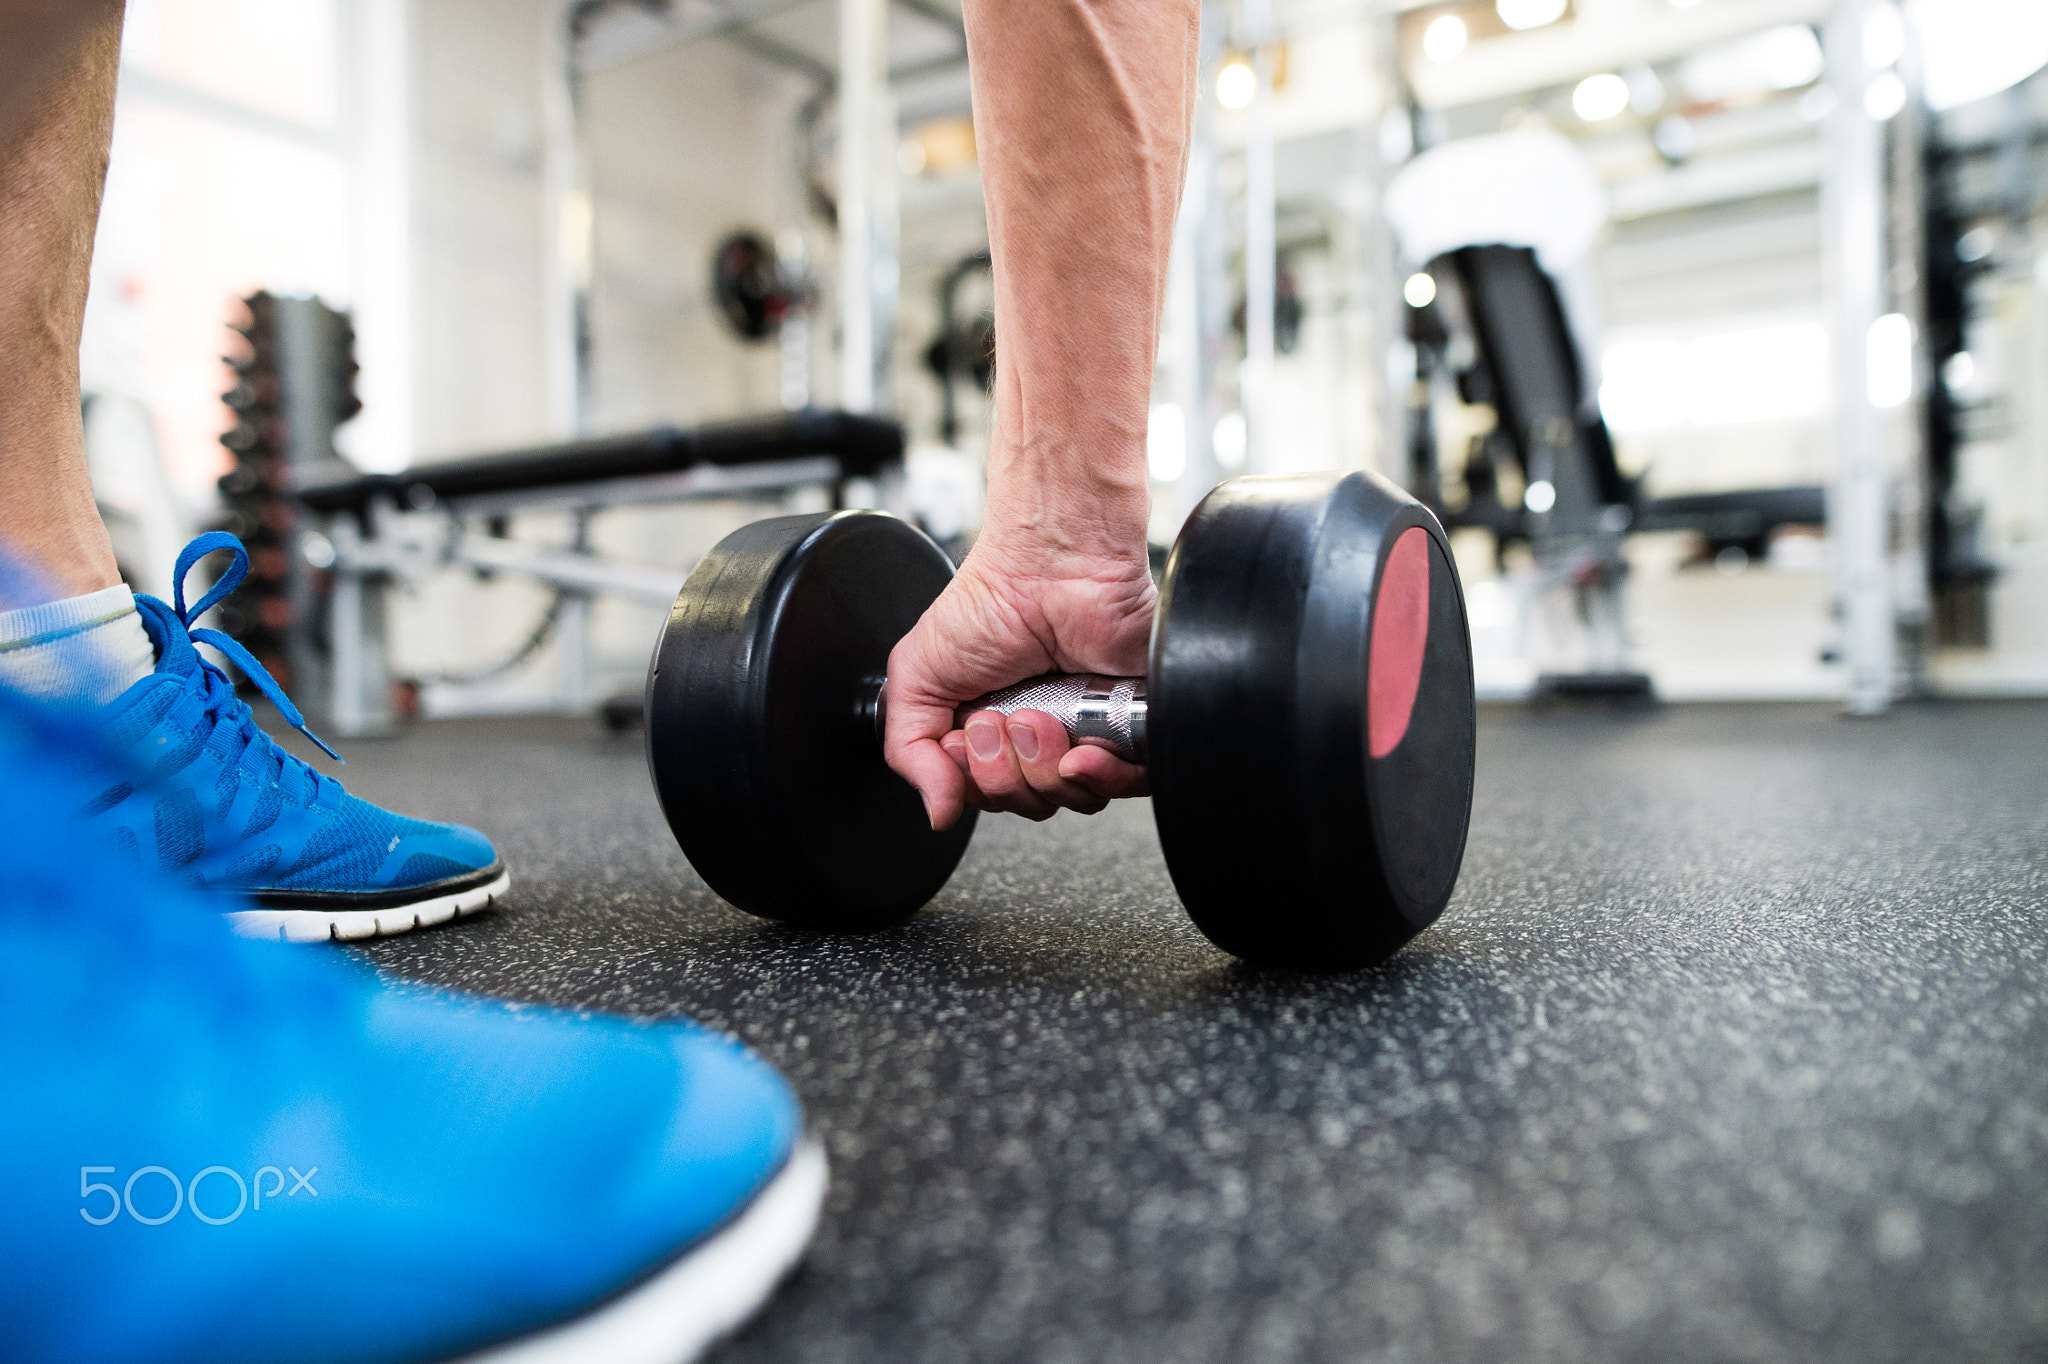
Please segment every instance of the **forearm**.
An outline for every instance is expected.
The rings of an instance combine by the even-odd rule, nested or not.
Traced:
[[[1188,0],[965,0],[964,9],[996,288],[997,376],[986,535],[999,544],[1101,557],[1142,555],[1149,499],[1145,435],[1165,280],[1193,110],[1199,4]]]

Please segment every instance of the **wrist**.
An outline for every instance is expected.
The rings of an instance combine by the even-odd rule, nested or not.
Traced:
[[[1020,449],[1003,449],[1000,442],[987,461],[987,494],[981,538],[1005,549],[1042,556],[1104,560],[1144,559],[1150,508],[1150,489],[1141,446],[1133,458],[1119,459],[1113,451],[1052,453]]]
[[[1147,557],[1147,509],[1142,503],[1134,508],[1113,507],[1084,498],[1040,498],[1000,499],[990,497],[977,543],[986,558],[998,552],[1005,558],[1051,564],[1144,563]]]

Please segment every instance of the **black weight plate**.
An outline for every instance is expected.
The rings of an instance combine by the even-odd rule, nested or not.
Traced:
[[[1152,653],[1148,725],[1154,810],[1173,881],[1199,928],[1220,947],[1253,961],[1320,967],[1348,967],[1383,960],[1443,912],[1461,862],[1470,810],[1476,713],[1463,599],[1441,527],[1421,504],[1375,474],[1353,472],[1237,479],[1212,492],[1185,525],[1166,568]]]
[[[675,602],[651,664],[646,696],[649,768],[663,812],[691,864],[723,899],[757,915],[818,928],[865,928],[897,920],[924,905],[949,878],[972,835],[973,811],[945,833],[933,833],[915,790],[885,766],[870,718],[859,712],[864,686],[884,675],[888,653],[942,590],[953,573],[949,558],[919,530],[893,517],[865,511],[765,519],[730,534],[695,568]]]

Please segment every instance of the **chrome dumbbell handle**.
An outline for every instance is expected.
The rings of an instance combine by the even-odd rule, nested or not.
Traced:
[[[1039,710],[1059,720],[1072,743],[1103,747],[1126,761],[1143,764],[1147,754],[1147,686],[1146,679],[1079,674],[1048,674],[1020,682],[966,704],[956,712],[956,724],[963,724],[970,714],[989,709],[1006,715],[1023,710]],[[886,681],[879,681],[862,701],[861,712],[871,718],[879,740],[885,714]]]
[[[1041,710],[1059,720],[1073,743],[1090,743],[1108,749],[1126,761],[1143,764],[1146,760],[1147,683],[1145,679],[1076,674],[1049,674],[1015,684],[963,706],[956,716],[961,723],[972,713],[989,709],[1007,715],[1023,710]]]

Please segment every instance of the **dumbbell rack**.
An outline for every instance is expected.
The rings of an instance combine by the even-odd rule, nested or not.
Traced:
[[[225,358],[236,379],[223,398],[236,420],[221,442],[234,456],[234,467],[217,482],[227,512],[222,526],[239,537],[250,552],[250,572],[240,593],[220,608],[222,628],[240,642],[288,689],[305,684],[316,671],[307,630],[319,584],[299,550],[301,513],[289,495],[295,468],[335,463],[334,430],[362,409],[355,391],[354,333],[349,317],[313,297],[278,296],[262,290],[241,300],[248,319],[232,328],[247,347]]]

